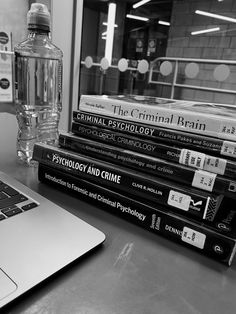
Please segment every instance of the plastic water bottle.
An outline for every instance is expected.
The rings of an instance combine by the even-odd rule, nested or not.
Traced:
[[[36,142],[44,142],[52,145],[56,145],[58,141],[58,127],[62,105],[62,51],[52,43],[50,36],[50,14],[46,5],[39,3],[33,3],[27,15],[28,32],[28,36],[26,40],[16,45],[14,49],[15,55],[15,97],[18,126],[17,145],[17,155],[19,160],[28,165],[36,163],[32,160],[33,147]]]

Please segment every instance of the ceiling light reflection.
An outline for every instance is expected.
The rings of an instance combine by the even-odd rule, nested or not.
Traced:
[[[191,32],[191,35],[196,35],[206,33],[218,31],[221,29],[218,27],[214,27],[216,28],[207,29],[196,31]]]
[[[134,9],[139,7],[143,5],[148,2],[150,2],[150,0],[142,0],[136,3],[132,6]]]
[[[163,25],[170,26],[170,23],[166,21],[159,20],[158,23],[159,24]]]
[[[197,14],[206,16],[214,18],[223,20],[231,22],[236,23],[236,19],[225,16],[212,13],[204,11],[198,10],[196,10],[195,13]]]
[[[143,21],[147,21],[150,19],[147,18],[135,15],[127,14],[126,16],[127,18],[139,20]]]

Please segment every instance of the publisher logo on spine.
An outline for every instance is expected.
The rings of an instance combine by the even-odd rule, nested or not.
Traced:
[[[224,223],[218,223],[217,226],[220,230],[227,232],[231,231],[231,230],[230,226],[229,226]]]
[[[217,244],[213,246],[214,252],[219,255],[220,255],[224,254],[224,250],[223,246],[222,246],[218,244]]]

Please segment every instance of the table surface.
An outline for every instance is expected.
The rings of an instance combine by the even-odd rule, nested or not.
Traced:
[[[5,309],[6,313],[15,314],[105,314],[202,314],[232,314],[236,312],[236,260],[230,268],[222,264],[181,245],[174,243],[167,239],[160,237],[90,204],[68,195],[41,183],[37,179],[37,168],[29,168],[18,164],[15,155],[15,132],[9,135],[1,130],[0,135],[0,169],[11,175],[34,190],[91,224],[100,229],[106,234],[107,238],[103,245],[96,250],[76,262],[31,291]],[[6,117],[9,121],[9,127],[15,127],[15,119]]]

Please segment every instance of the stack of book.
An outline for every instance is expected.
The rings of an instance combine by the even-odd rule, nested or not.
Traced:
[[[101,96],[81,95],[79,110],[74,111],[71,132],[59,134],[59,147],[42,144],[35,144],[33,158],[39,162],[39,180],[50,184],[96,203],[129,221],[139,225],[148,230],[196,250],[230,266],[236,250],[236,209],[234,205],[236,198],[236,111],[234,106],[174,100],[142,96]]]

